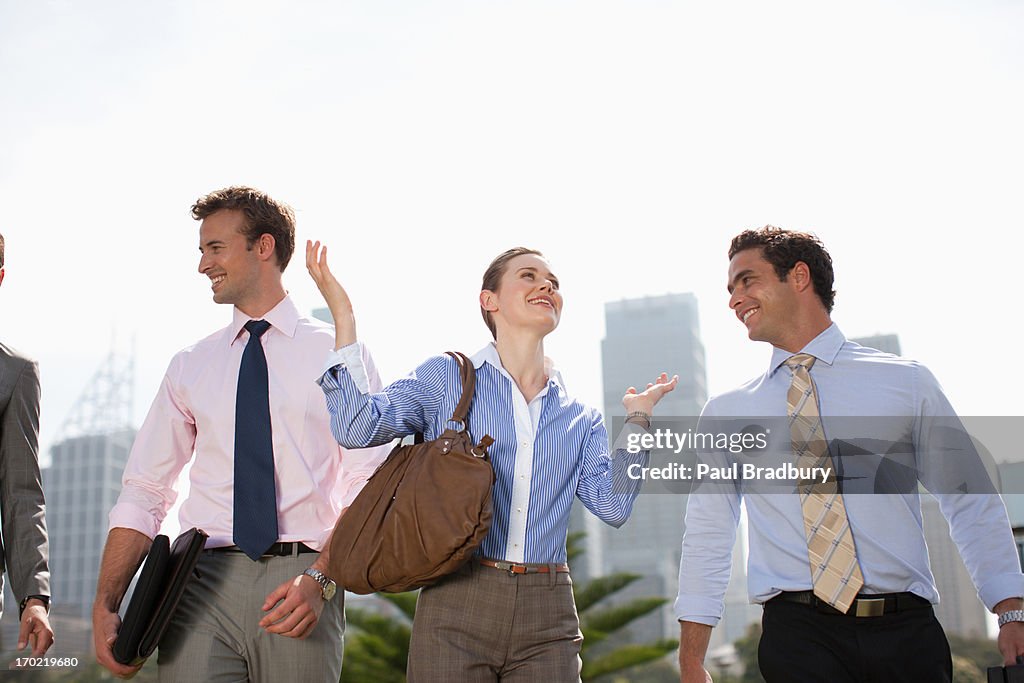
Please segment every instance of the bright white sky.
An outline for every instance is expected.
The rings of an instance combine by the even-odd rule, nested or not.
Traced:
[[[252,184],[297,207],[300,239],[325,239],[358,307],[361,336],[371,345],[387,381],[413,368],[423,357],[452,347],[472,352],[489,339],[475,304],[480,275],[493,255],[519,243],[545,250],[564,285],[566,312],[548,347],[572,390],[589,403],[601,404],[599,349],[605,301],[690,290],[699,298],[710,389],[718,393],[763,371],[770,349],[750,342],[725,304],[726,247],[733,233],[768,223],[815,231],[837,261],[837,321],[847,335],[898,332],[905,353],[929,364],[964,415],[1022,415],[1017,258],[1024,247],[1024,5],[1013,0],[720,3],[633,1],[402,2],[76,2],[0,0],[0,229],[7,238],[7,277],[0,292],[0,339],[39,358],[43,375],[43,442],[47,445],[116,336],[123,350],[134,335],[137,352],[137,419],[141,421],[172,353],[227,323],[231,311],[211,303],[208,281],[196,273],[198,231],[187,210],[199,195],[227,184]],[[286,273],[286,282],[303,310],[321,304],[299,258]]]

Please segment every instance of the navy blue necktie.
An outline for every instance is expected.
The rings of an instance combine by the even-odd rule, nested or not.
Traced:
[[[242,355],[237,386],[235,432],[233,500],[233,542],[252,559],[257,561],[278,538],[277,510],[271,422],[270,416],[267,361],[260,338],[271,326],[265,320],[251,320],[244,325],[250,336]]]

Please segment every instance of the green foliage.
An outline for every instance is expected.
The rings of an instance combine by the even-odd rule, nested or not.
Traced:
[[[401,611],[410,622],[412,622],[415,614],[418,591],[411,591],[409,592],[393,594],[381,593],[377,596],[389,602]]]
[[[369,680],[378,683],[405,683],[405,673],[411,635],[411,613],[406,611],[410,606],[414,614],[416,593],[395,594],[378,594],[399,609],[400,615],[393,617],[358,608],[350,608],[346,610],[347,625],[351,630],[345,644],[341,683],[362,683]]]
[[[965,657],[954,655],[952,656],[953,680],[957,683],[986,683],[987,678],[985,672],[981,669],[971,660]]]
[[[599,609],[589,609],[581,619],[585,623],[589,640],[599,642],[611,634],[639,618],[657,609],[668,601],[664,598],[638,598],[621,605]]]
[[[585,665],[582,680],[588,681],[646,663],[663,657],[678,648],[678,642],[673,639],[666,639],[643,645],[624,645],[605,655],[587,661]]]
[[[636,666],[620,672],[611,673],[596,679],[595,683],[679,683],[680,678],[679,673],[674,663],[663,658],[659,660]],[[715,679],[715,683],[735,683],[725,680]]]
[[[607,576],[594,578],[585,585],[574,585],[574,592],[577,609],[580,614],[585,612],[598,602],[629,585],[642,577],[640,575],[625,573],[617,573]]]

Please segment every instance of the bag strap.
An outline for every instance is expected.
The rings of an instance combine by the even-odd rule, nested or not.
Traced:
[[[474,395],[475,390],[476,372],[470,359],[460,352],[449,351],[445,353],[455,359],[459,366],[462,385],[462,395],[451,417],[451,421],[461,423],[463,431],[468,427],[467,419],[468,411]]]

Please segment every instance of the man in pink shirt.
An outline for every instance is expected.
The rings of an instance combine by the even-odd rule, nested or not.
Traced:
[[[129,584],[177,496],[176,484],[183,467],[190,462],[190,490],[178,513],[182,530],[197,526],[210,535],[198,568],[160,645],[158,659],[160,680],[338,681],[342,667],[343,595],[325,574],[330,535],[337,518],[386,455],[387,447],[354,451],[341,450],[331,433],[324,398],[315,380],[322,374],[322,361],[334,345],[333,327],[302,317],[282,285],[282,274],[294,250],[294,214],[289,207],[252,188],[232,187],[206,195],[191,208],[194,219],[201,220],[199,272],[210,279],[214,302],[234,305],[232,324],[174,355],[124,471],[122,492],[110,515],[110,530],[102,561],[93,613],[94,642],[98,661],[117,676],[129,676],[139,668],[118,664],[111,653],[120,623],[117,611]],[[378,392],[382,385],[367,354],[369,381]]]

